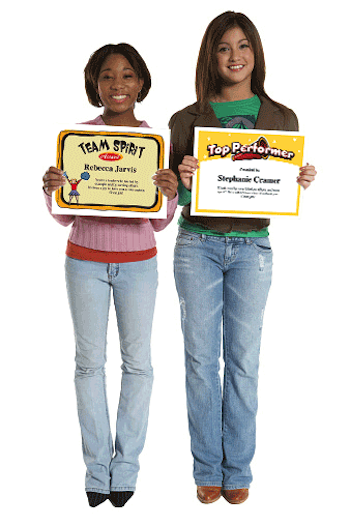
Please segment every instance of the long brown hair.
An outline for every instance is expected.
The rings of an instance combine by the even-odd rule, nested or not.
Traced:
[[[265,74],[265,62],[263,48],[259,34],[255,26],[248,17],[241,13],[236,13],[233,11],[227,11],[215,18],[208,26],[204,35],[201,46],[197,63],[196,76],[196,88],[197,100],[201,110],[212,95],[218,93],[220,89],[220,78],[217,69],[217,62],[216,55],[217,47],[223,35],[226,31],[235,27],[240,27],[251,44],[254,54],[255,65],[252,74],[252,84],[251,88],[253,93],[269,98],[265,92],[264,88]]]

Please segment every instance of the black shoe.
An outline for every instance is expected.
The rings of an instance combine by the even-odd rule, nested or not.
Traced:
[[[95,507],[107,500],[109,498],[109,494],[104,494],[96,492],[86,492],[88,498],[89,504],[91,507]]]
[[[116,492],[118,491],[112,491],[109,496],[109,498],[111,502],[114,507],[123,507],[126,503],[133,495],[134,493],[130,491]]]

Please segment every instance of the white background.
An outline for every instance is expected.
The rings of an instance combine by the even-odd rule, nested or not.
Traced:
[[[1,458],[1,512],[7,515],[5,523],[107,523],[210,523],[228,520],[238,524],[348,523],[349,461],[349,367],[348,316],[349,276],[348,167],[347,162],[349,109],[347,72],[349,51],[348,32],[349,9],[346,3],[258,1],[170,2],[146,1],[118,2],[66,1],[45,3],[34,1],[10,3],[2,11],[2,168],[2,291]],[[246,13],[257,26],[263,42],[267,67],[266,93],[296,111],[306,142],[305,160],[317,166],[317,180],[304,196],[301,218],[275,219],[269,231],[274,251],[274,279],[266,311],[261,356],[257,449],[253,465],[254,479],[249,500],[243,505],[231,506],[223,499],[207,507],[196,500],[186,414],[183,349],[178,302],[172,274],[172,256],[177,230],[176,220],[157,236],[160,282],[153,332],[153,362],[155,378],[148,432],[136,494],[123,509],[116,509],[108,502],[95,509],[89,508],[84,490],[84,470],[74,388],[74,342],[66,296],[63,266],[68,230],[58,225],[47,213],[41,191],[43,173],[56,160],[56,136],[64,124],[92,119],[101,112],[88,104],[84,89],[83,70],[91,53],[106,43],[128,42],[138,49],[151,71],[153,86],[147,99],[137,108],[136,116],[155,127],[166,127],[171,114],[195,101],[194,81],[197,56],[204,31],[214,17],[231,8]],[[115,318],[111,314],[107,374],[111,418],[114,422],[119,394],[120,368],[119,345]]]

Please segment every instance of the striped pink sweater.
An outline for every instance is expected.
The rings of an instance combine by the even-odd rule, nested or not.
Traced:
[[[149,250],[156,246],[154,231],[161,231],[170,223],[174,215],[177,205],[178,195],[172,200],[167,202],[167,219],[145,219],[113,218],[61,215],[52,214],[51,207],[51,197],[44,192],[46,203],[49,211],[56,221],[60,224],[64,226],[72,225],[69,237],[69,241],[75,245],[94,250],[110,252],[135,252]],[[104,125],[101,115],[95,119],[84,123],[92,125]],[[149,127],[144,120],[140,127]]]

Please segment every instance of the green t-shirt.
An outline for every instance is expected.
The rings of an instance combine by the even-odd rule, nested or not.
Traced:
[[[259,98],[256,94],[254,97],[245,100],[219,103],[209,102],[216,116],[221,123],[222,127],[226,128],[253,129],[255,125],[261,104]],[[245,232],[235,231],[228,233],[217,232],[189,222],[181,216],[178,221],[179,226],[187,230],[208,235],[236,237],[260,237],[269,236],[267,227],[259,231]],[[184,188],[180,180],[179,185],[181,185],[179,193],[179,205],[185,205],[191,202],[191,192]]]
[[[221,123],[222,127],[227,128],[249,129],[253,129],[255,125],[261,104],[259,97],[256,95],[251,98],[246,100],[218,103],[214,103],[210,102],[210,104],[213,109],[216,116]]]

